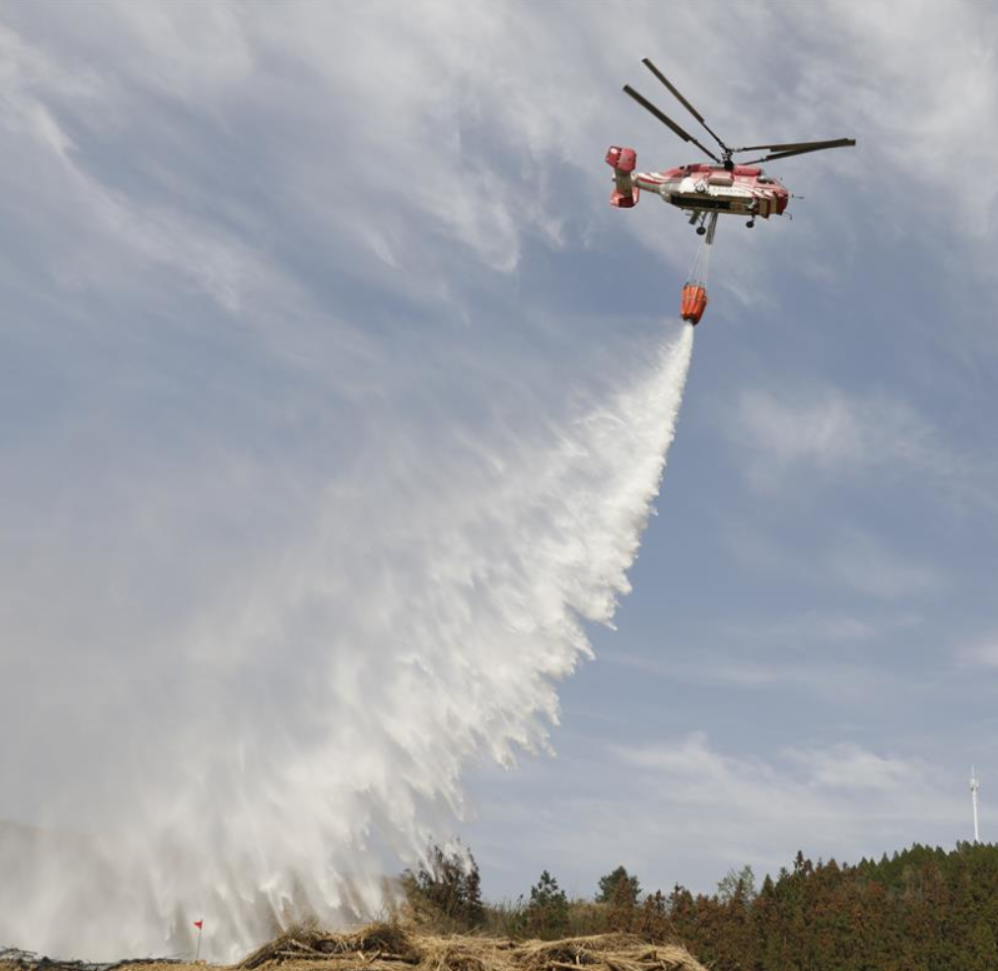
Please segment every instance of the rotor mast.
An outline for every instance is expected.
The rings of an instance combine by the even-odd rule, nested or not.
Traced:
[[[733,168],[732,156],[733,152],[711,128],[700,113],[679,91],[653,63],[649,58],[645,57],[642,62],[683,105],[713,138],[718,144],[722,150],[724,167],[729,170]]]

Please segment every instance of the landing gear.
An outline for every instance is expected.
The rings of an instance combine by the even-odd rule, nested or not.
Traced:
[[[702,236],[706,234],[707,230],[705,226],[702,225],[697,227],[696,231],[697,235]]]
[[[747,229],[748,228],[754,228],[755,224],[755,220],[754,218],[749,220],[746,224]]]
[[[696,233],[701,236],[705,235],[707,231],[705,223],[707,215],[706,213],[694,212],[691,216],[689,221],[690,225],[696,225],[698,221],[700,224],[696,229]]]

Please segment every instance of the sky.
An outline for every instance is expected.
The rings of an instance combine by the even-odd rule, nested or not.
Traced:
[[[222,913],[232,926],[218,953],[258,938],[286,901],[302,898],[333,913],[375,892],[377,875],[414,862],[427,839],[460,840],[477,856],[487,897],[517,897],[547,868],[572,894],[593,894],[599,877],[622,863],[651,888],[711,890],[732,866],[773,873],[797,853],[852,862],[918,842],[948,846],[971,836],[970,765],[981,778],[981,838],[991,840],[998,621],[994,593],[996,444],[995,205],[998,15],[984,4],[864,3],[370,3],[363,6],[159,3],[0,3],[0,685],[0,774],[0,820],[101,838],[112,883],[149,886],[114,948],[185,944],[187,917]],[[692,126],[639,61],[650,56],[730,144],[856,137],[856,147],[771,163],[793,193],[792,219],[720,222],[707,312],[694,337],[677,319],[679,291],[699,240],[679,213],[646,196],[633,211],[611,210],[607,146],[635,146],[640,168],[662,169],[698,159],[620,91],[627,82]],[[8,907],[25,939],[3,942],[97,954],[106,932],[88,938],[70,888],[54,900],[47,869]]]

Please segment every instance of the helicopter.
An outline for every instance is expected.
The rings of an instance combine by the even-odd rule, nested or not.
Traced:
[[[840,147],[855,147],[856,139],[842,138],[832,140],[758,145],[732,149],[713,131],[698,111],[648,58],[643,58],[643,63],[710,135],[720,148],[720,157],[628,84],[623,91],[686,142],[692,143],[716,163],[692,163],[659,172],[637,172],[635,149],[611,145],[605,159],[614,171],[614,184],[609,203],[616,208],[633,208],[642,191],[655,193],[664,201],[689,214],[689,221],[699,235],[707,235],[707,244],[712,243],[718,214],[731,214],[746,217],[748,229],[754,227],[757,216],[766,219],[784,213],[791,197],[789,190],[778,180],[767,175],[758,164],[798,155]],[[737,163],[733,156],[759,151],[769,152],[761,157]]]

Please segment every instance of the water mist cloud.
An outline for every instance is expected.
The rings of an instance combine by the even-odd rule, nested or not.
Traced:
[[[86,767],[77,784],[103,809],[104,833],[97,856],[106,881],[146,895],[145,907],[108,908],[80,923],[80,894],[69,872],[47,875],[35,893],[4,901],[3,937],[94,954],[156,948],[157,932],[173,929],[172,947],[181,946],[186,907],[210,914],[227,946],[245,947],[297,912],[376,911],[384,873],[413,858],[462,806],[459,778],[466,761],[481,755],[510,762],[518,748],[541,748],[558,713],[555,686],[589,650],[582,621],[609,622],[659,481],[689,361],[693,332],[679,329],[679,340],[659,346],[625,384],[555,421],[477,436],[459,419],[440,431],[389,413],[375,434],[380,447],[322,486],[295,518],[298,528],[254,560],[228,564],[224,582],[191,599],[183,625],[136,640],[124,654],[88,643],[91,671],[48,674],[64,705],[44,707],[50,730],[20,754],[3,750],[23,767],[46,756],[69,779],[76,759]],[[63,648],[24,639],[33,658],[56,662]],[[141,569],[141,546],[126,557]],[[59,825],[75,818],[66,804]]]
[[[609,623],[659,483],[693,346],[689,328],[546,318],[497,285],[518,261],[524,239],[558,241],[546,209],[519,206],[538,169],[511,167],[432,100],[440,83],[464,76],[469,99],[479,90],[470,65],[415,59],[401,74],[414,119],[404,141],[414,174],[386,187],[379,169],[342,165],[344,142],[362,159],[386,150],[387,108],[336,71],[337,58],[306,41],[329,27],[318,7],[292,7],[285,23],[221,3],[200,13],[153,5],[101,5],[45,23],[10,8],[0,38],[9,81],[0,128],[7,320],[0,357],[6,405],[1,416],[0,682],[9,688],[0,716],[0,773],[17,781],[0,800],[0,847],[0,867],[19,876],[0,887],[0,942],[92,958],[188,949],[192,919],[206,918],[208,958],[230,957],[306,909],[329,920],[378,908],[384,878],[418,857],[430,835],[448,834],[463,811],[460,775],[471,759],[514,761],[517,751],[543,748],[558,711],[556,686],[588,652],[585,623]],[[461,140],[460,177],[437,166],[439,141]],[[443,6],[435,14],[450,31],[464,28]],[[509,136],[529,140],[537,119]]]

